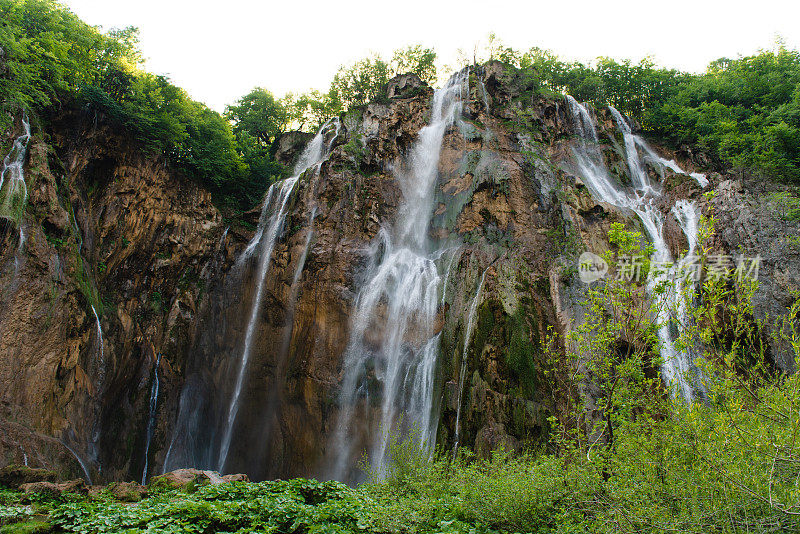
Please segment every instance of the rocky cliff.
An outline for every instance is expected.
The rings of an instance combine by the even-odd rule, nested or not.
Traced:
[[[60,115],[47,133],[34,131],[25,167],[30,201],[19,224],[2,221],[2,307],[0,311],[0,414],[2,461],[41,465],[80,474],[79,458],[94,479],[141,478],[145,465],[154,377],[160,378],[148,464],[149,473],[184,464],[214,469],[256,286],[258,257],[242,255],[254,230],[227,226],[205,190],[143,153],[98,117],[73,112]],[[499,446],[514,449],[546,442],[549,416],[560,408],[561,392],[545,373],[548,364],[542,344],[549,329],[564,334],[582,321],[585,285],[578,279],[576,265],[580,252],[607,250],[607,231],[614,220],[641,227],[631,214],[593,198],[576,165],[573,149],[580,140],[564,99],[541,96],[517,73],[496,62],[469,71],[461,116],[446,131],[441,148],[430,237],[444,253],[437,262],[444,282],[435,326],[440,342],[434,393],[439,445],[452,447],[459,418],[459,443],[484,454]],[[408,74],[390,81],[385,97],[346,114],[325,162],[303,173],[287,202],[287,214],[271,256],[226,470],[261,478],[307,475],[324,476],[340,406],[343,365],[356,300],[381,230],[394,221],[404,194],[397,175],[430,115],[432,90]],[[773,319],[791,300],[790,289],[799,287],[798,246],[786,236],[797,235],[797,221],[785,220],[769,187],[752,188],[752,179],[710,167],[703,155],[684,150],[672,154],[651,140],[655,151],[689,171],[707,172],[711,182],[705,190],[690,176],[652,165],[647,172],[664,186],[661,209],[666,215],[676,199],[690,199],[716,214],[715,250],[764,256],[754,315]],[[625,146],[608,110],[594,110],[605,164],[625,182]],[[358,451],[375,427],[375,395],[364,394],[362,418],[349,430]],[[688,246],[676,221],[666,218],[665,238],[675,257]],[[281,142],[279,161],[295,162],[307,137],[292,135]],[[792,370],[776,341],[770,353],[777,366]]]

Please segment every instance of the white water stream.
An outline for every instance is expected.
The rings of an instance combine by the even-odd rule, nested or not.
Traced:
[[[146,484],[149,467],[149,452],[152,439],[155,428],[159,391],[160,382],[159,381],[159,370],[161,358],[161,353],[158,353],[154,368],[154,373],[149,402],[149,414],[144,455],[144,466],[142,476],[142,485]]]
[[[16,138],[9,153],[4,157],[2,170],[0,173],[0,216],[14,218],[19,207],[24,205],[27,200],[27,189],[23,169],[28,146],[31,136],[30,123],[24,114],[22,120],[23,134]]]
[[[664,267],[652,270],[646,286],[654,299],[657,312],[659,348],[662,359],[662,373],[665,383],[675,386],[685,400],[692,402],[696,391],[702,391],[702,385],[694,377],[700,373],[693,364],[691,351],[678,349],[677,340],[688,318],[684,295],[685,282],[680,274],[687,262],[692,260],[697,244],[699,215],[693,201],[679,200],[672,209],[687,239],[689,251],[675,264],[663,235],[664,216],[655,206],[655,202],[661,195],[660,188],[651,182],[645,170],[645,164],[640,155],[640,149],[652,163],[659,164],[681,174],[687,174],[673,161],[667,161],[659,156],[639,137],[633,134],[628,122],[615,108],[609,107],[619,130],[623,135],[627,161],[632,187],[628,189],[612,178],[603,160],[594,121],[586,108],[568,95],[566,100],[572,116],[574,127],[581,139],[574,151],[575,158],[583,180],[596,199],[633,212],[638,216],[654,248],[651,265]],[[708,183],[704,175],[694,172],[691,176],[703,186]],[[658,287],[667,284],[668,291],[656,291]]]
[[[296,165],[293,176],[271,186],[264,204],[256,233],[238,261],[243,261],[254,253],[260,246],[260,253],[256,277],[257,281],[255,294],[251,307],[234,387],[230,402],[217,463],[218,471],[224,471],[233,437],[233,429],[238,414],[241,392],[247,372],[259,316],[265,281],[273,250],[286,218],[288,202],[301,175],[310,168],[321,164],[328,155],[339,132],[340,125],[338,119],[332,119],[323,126],[306,148]]]
[[[445,132],[461,114],[463,89],[466,82],[466,70],[453,76],[444,87],[434,92],[430,123],[421,129],[403,168],[396,176],[404,195],[393,228],[384,228],[380,233],[380,245],[374,248],[371,266],[356,299],[349,342],[344,357],[339,419],[331,443],[333,454],[328,476],[340,480],[352,480],[357,448],[366,445],[371,465],[381,476],[385,471],[391,434],[416,427],[421,447],[432,447],[439,418],[432,412],[435,371],[439,348],[439,335],[434,330],[439,299],[440,277],[436,261],[442,255],[430,241],[428,234],[432,216],[440,153]],[[366,436],[367,444],[356,442],[359,435]]]
[[[459,375],[457,405],[453,452],[455,454],[457,453],[460,437],[460,423],[465,377],[467,370],[467,356],[469,344],[473,329],[475,325],[475,318],[485,280],[487,270],[483,271],[475,294],[471,303],[465,329],[461,366]]]

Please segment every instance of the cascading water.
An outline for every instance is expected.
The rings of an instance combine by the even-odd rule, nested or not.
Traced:
[[[260,254],[256,276],[257,284],[246,331],[233,393],[231,397],[217,463],[218,470],[222,471],[227,460],[233,435],[233,430],[238,412],[241,393],[247,371],[260,310],[266,276],[275,244],[286,218],[288,202],[301,175],[310,168],[321,164],[327,156],[339,133],[340,125],[338,117],[329,121],[324,125],[305,149],[296,166],[293,176],[271,186],[264,204],[256,233],[238,261],[243,261],[251,255],[260,247]],[[326,145],[325,137],[332,129],[333,133]]]
[[[159,370],[161,358],[161,353],[158,353],[155,364],[153,373],[154,373],[149,402],[149,415],[146,433],[146,438],[144,454],[144,464],[142,476],[142,485],[146,484],[149,467],[149,452],[152,439],[155,428],[158,401],[159,391]]]
[[[488,269],[483,271],[474,297],[470,306],[469,312],[465,329],[461,366],[459,375],[457,405],[453,452],[455,454],[457,453],[460,437],[460,420],[466,371],[467,371],[467,354],[470,340],[475,321],[475,316],[479,303],[486,275]]]
[[[23,169],[28,146],[31,136],[30,125],[26,115],[22,116],[23,134],[16,138],[9,153],[4,158],[2,171],[0,171],[0,209],[0,216],[18,221],[27,198],[27,189]]]
[[[17,277],[24,264],[24,249],[26,241],[25,227],[23,222],[20,220],[19,229],[19,239],[17,247],[15,251],[14,260],[14,276],[13,280],[16,282]]]
[[[708,180],[704,174],[695,172],[687,173],[673,160],[667,160],[654,152],[645,141],[638,136],[634,136],[637,146],[644,152],[646,156],[651,162],[659,164],[662,166],[670,169],[677,174],[687,174],[696,180],[701,187],[705,188],[709,184]]]
[[[100,401],[105,382],[105,374],[106,370],[105,361],[103,332],[101,322],[94,306],[90,305],[92,311],[95,318],[96,334],[95,360],[92,367],[96,370],[96,381],[95,386],[96,396],[95,419],[91,439],[88,445],[88,453],[91,461],[98,465],[98,469],[101,469],[98,463],[98,446],[101,436],[101,429],[99,413],[100,409]]]
[[[314,234],[313,225],[317,210],[315,206],[310,216],[308,225],[308,229],[304,246],[293,277],[289,293],[289,299],[287,313],[287,325],[285,329],[280,349],[278,362],[282,365],[285,360],[289,347],[293,330],[293,324],[294,314],[299,287],[298,286],[305,264],[312,239]]]
[[[484,105],[486,113],[490,113],[490,107],[488,101],[488,94],[484,82],[481,78],[478,78],[479,87],[481,88],[482,97],[482,101]]]
[[[199,335],[195,345],[196,355],[188,363],[187,377],[181,392],[177,418],[162,467],[164,471],[185,467],[225,470],[235,462],[240,462],[236,469],[248,470],[252,477],[264,477],[264,466],[253,459],[264,451],[264,431],[243,426],[237,420],[241,407],[252,401],[252,397],[242,394],[248,382],[250,359],[257,343],[261,326],[259,315],[264,306],[271,256],[285,224],[292,194],[303,175],[312,170],[317,173],[335,145],[340,132],[339,119],[332,119],[323,125],[303,151],[295,167],[292,177],[272,185],[267,192],[255,234],[235,263],[225,284],[216,289],[221,307],[211,306],[204,319],[211,327]],[[238,447],[243,440],[258,439],[259,447]],[[252,294],[244,303],[240,294],[245,286]],[[220,241],[220,250],[224,245],[224,236]],[[255,438],[254,432],[262,434]],[[229,340],[238,340],[233,345]]]
[[[637,144],[637,139],[629,125],[618,111],[612,106],[608,107],[616,123],[619,130],[622,134],[626,151],[626,157],[631,179],[634,187],[639,194],[656,194],[645,171],[638,153]]]
[[[80,456],[77,454],[75,450],[68,445],[62,440],[59,442],[69,451],[79,464],[83,471],[86,479],[86,482],[90,485],[92,485],[92,481],[89,470],[87,466]]]
[[[660,165],[666,167],[679,174],[689,175],[696,180],[701,187],[705,187],[709,184],[704,174],[698,173],[687,173],[676,164],[675,160],[667,160],[656,154],[652,149],[641,137],[634,134],[630,126],[618,110],[612,106],[608,107],[618,127],[623,134],[629,168],[635,184],[649,188],[649,180],[639,155],[639,148],[643,151],[647,157],[651,161]]]
[[[594,123],[585,107],[568,95],[566,99],[571,112],[574,128],[582,139],[573,152],[583,179],[595,198],[623,209],[631,210],[638,216],[654,248],[651,264],[669,267],[654,270],[647,283],[648,290],[655,300],[657,311],[659,348],[662,359],[662,375],[666,383],[674,385],[679,389],[684,399],[690,402],[694,399],[695,389],[702,391],[702,385],[692,378],[700,373],[693,364],[691,351],[678,350],[675,329],[680,334],[688,315],[684,300],[683,281],[679,275],[686,263],[693,256],[697,243],[697,215],[695,206],[687,201],[678,201],[672,211],[681,226],[689,244],[689,251],[675,266],[663,234],[664,217],[654,205],[654,201],[661,194],[650,182],[639,154],[640,148],[652,162],[686,175],[674,162],[669,162],[656,155],[643,139],[634,135],[625,118],[613,107],[608,107],[624,139],[628,166],[634,190],[627,190],[611,178],[603,160]],[[694,172],[693,177],[702,185],[707,182],[704,175]],[[655,291],[664,284],[671,285],[672,291]],[[677,329],[672,328],[672,322],[677,322]]]
[[[454,264],[456,257],[461,255],[461,248],[455,248],[452,253],[445,272],[445,277],[442,286],[441,305],[444,306],[446,299],[448,283],[450,278],[452,268]]]
[[[284,324],[277,347],[271,379],[271,383],[259,405],[263,407],[263,413],[258,420],[258,428],[253,438],[261,444],[258,450],[249,455],[248,460],[261,469],[257,476],[265,476],[271,478],[281,473],[281,467],[275,458],[281,458],[285,428],[284,422],[289,416],[291,401],[286,398],[286,389],[280,386],[288,381],[287,372],[291,343],[295,328],[295,311],[301,287],[300,283],[314,235],[313,225],[317,210],[316,205],[311,211],[308,221],[302,251],[297,259],[290,285],[284,313]]]
[[[104,342],[101,322],[94,306],[90,305],[91,309],[95,318],[96,324],[97,346],[96,357],[96,363],[98,371],[98,388],[101,387],[104,381],[105,367]]]
[[[331,440],[330,477],[339,480],[354,480],[357,449],[365,446],[372,466],[381,476],[384,472],[388,445],[391,433],[417,427],[421,446],[430,447],[433,442],[438,421],[433,411],[433,394],[436,362],[438,357],[439,334],[433,331],[438,306],[440,277],[436,261],[442,255],[430,241],[428,234],[433,211],[434,194],[440,153],[445,132],[460,114],[462,89],[466,81],[466,70],[453,76],[444,87],[434,93],[430,123],[422,129],[398,178],[404,197],[393,228],[382,230],[363,284],[356,299],[350,339],[344,356],[339,419]],[[373,417],[370,405],[377,406],[377,416]],[[380,398],[365,401],[373,392]]]
[[[594,197],[617,207],[627,209],[631,209],[631,198],[610,175],[605,165],[593,119],[586,108],[568,94],[566,100],[571,112],[574,127],[579,136],[579,143],[573,150],[573,154],[577,162],[585,183]]]

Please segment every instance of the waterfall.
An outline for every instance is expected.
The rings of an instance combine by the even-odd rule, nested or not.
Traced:
[[[147,478],[149,465],[149,452],[152,439],[155,428],[159,390],[159,377],[158,373],[161,359],[161,353],[158,353],[155,364],[154,373],[149,402],[149,415],[146,433],[146,440],[144,454],[144,465],[141,484],[145,486]]]
[[[77,461],[82,469],[84,473],[87,482],[91,487],[92,481],[88,468],[84,462],[76,452],[75,450],[74,450],[62,440],[58,441],[70,452]]]
[[[645,171],[638,153],[637,144],[637,139],[634,135],[628,123],[617,110],[612,106],[608,107],[616,123],[619,130],[622,134],[626,151],[626,157],[633,185],[637,192],[644,194],[656,194]]]
[[[709,184],[708,180],[704,174],[695,172],[687,173],[673,160],[667,160],[656,154],[642,138],[638,136],[634,136],[637,145],[645,154],[649,160],[662,166],[670,169],[677,174],[681,174],[688,175],[695,179],[702,188],[704,188]]]
[[[255,294],[251,307],[233,393],[231,397],[217,463],[218,470],[222,471],[225,466],[233,436],[233,430],[238,412],[241,393],[247,371],[256,329],[258,322],[265,281],[273,250],[286,218],[288,203],[295,186],[302,174],[311,167],[321,165],[333,146],[340,129],[339,119],[335,118],[325,123],[304,151],[296,165],[293,176],[270,186],[262,211],[256,233],[238,261],[243,261],[250,256],[260,247],[260,254],[256,277],[257,282]],[[324,137],[333,130],[333,134],[326,145]]]
[[[341,480],[354,480],[353,468],[359,447],[365,446],[372,466],[382,477],[391,434],[417,427],[421,447],[431,447],[438,422],[433,413],[433,392],[439,340],[434,328],[439,299],[440,278],[436,261],[442,255],[430,242],[429,235],[442,141],[447,130],[461,113],[462,88],[466,81],[465,69],[451,77],[444,87],[434,92],[430,123],[421,129],[402,170],[396,176],[404,196],[393,227],[382,229],[363,283],[355,300],[350,337],[343,360],[343,376],[339,401],[340,411],[335,431],[331,439],[329,477]],[[373,418],[370,406],[376,407],[377,417]],[[377,399],[369,399],[371,392],[377,395]],[[360,437],[367,443],[358,443]]]
[[[96,393],[96,399],[93,429],[91,438],[88,444],[88,453],[91,460],[95,463],[99,464],[98,457],[97,445],[100,440],[102,429],[100,423],[100,400],[105,381],[105,365],[104,342],[101,322],[94,306],[90,305],[92,311],[95,318],[96,336],[95,361],[93,367],[97,370]],[[98,464],[98,470],[102,469]]]
[[[90,305],[92,311],[96,321],[97,349],[96,356],[97,354],[97,367],[99,376],[98,379],[98,392],[103,384],[105,376],[104,347],[104,343],[101,322],[94,306]]]
[[[445,305],[447,290],[448,285],[451,272],[456,256],[460,256],[461,252],[461,248],[455,248],[452,253],[445,272],[445,277],[442,286],[441,306]]]
[[[577,147],[573,151],[579,170],[587,186],[596,199],[613,205],[620,209],[633,211],[641,221],[654,250],[651,260],[654,264],[671,266],[651,275],[647,282],[647,290],[655,301],[657,312],[659,349],[662,360],[662,373],[665,383],[676,386],[685,400],[691,402],[694,398],[695,388],[702,390],[702,385],[693,385],[692,375],[698,376],[699,372],[693,364],[691,351],[677,349],[677,341],[688,316],[685,302],[683,281],[679,275],[681,269],[694,254],[698,238],[698,215],[694,204],[687,201],[678,201],[671,211],[680,224],[689,244],[689,252],[676,264],[672,264],[673,259],[663,235],[664,216],[655,206],[655,201],[661,194],[650,182],[639,154],[639,148],[653,162],[686,175],[674,161],[667,161],[656,154],[643,139],[633,134],[625,118],[611,105],[609,109],[624,139],[628,166],[634,190],[627,190],[612,179],[603,160],[594,123],[585,107],[567,95],[566,100],[570,108],[574,127],[581,139]],[[708,184],[703,174],[693,173],[692,177],[701,185]],[[655,291],[662,284],[671,284],[671,291]],[[672,328],[673,322],[677,323],[676,328]]]
[[[17,247],[15,251],[14,258],[14,279],[15,281],[23,264],[24,260],[23,252],[26,241],[26,236],[24,223],[20,220],[19,229],[19,239]]]
[[[705,188],[709,184],[708,180],[704,174],[695,172],[689,173],[685,171],[673,160],[667,160],[656,154],[648,144],[639,136],[633,134],[630,127],[620,113],[612,106],[608,106],[624,137],[629,166],[631,166],[631,174],[635,173],[638,177],[638,180],[649,184],[648,179],[641,161],[638,154],[638,149],[642,150],[650,161],[670,169],[675,173],[687,175],[696,180],[701,187]],[[631,156],[632,154],[634,163],[632,164]]]
[[[570,95],[566,95],[566,101],[573,118],[573,126],[578,133],[581,141],[584,146],[587,140],[593,143],[598,143],[598,139],[593,120],[587,109],[579,103]]]
[[[691,262],[700,260],[696,255],[699,233],[698,227],[700,214],[694,201],[682,199],[676,202],[672,209],[673,214],[678,222],[687,240],[688,250],[680,261],[672,270],[675,290],[672,294],[673,298],[673,307],[676,311],[676,320],[678,337],[684,333],[688,324],[692,319],[688,309],[687,294],[694,294],[698,283],[693,279],[689,280],[683,273],[690,269]],[[692,366],[690,370],[698,380],[693,381],[694,388],[705,398],[707,393],[703,382],[700,370]],[[686,350],[690,367],[696,353],[693,346],[689,346]]]
[[[566,100],[573,119],[573,127],[579,135],[579,144],[573,148],[573,154],[577,163],[584,182],[594,197],[622,209],[631,209],[631,198],[610,175],[605,165],[593,119],[586,108],[568,94]]]
[[[478,82],[481,89],[482,99],[487,115],[490,111],[490,107],[488,101],[488,94],[484,82],[481,78],[478,78]]]
[[[287,325],[284,332],[279,355],[279,365],[282,365],[287,355],[293,329],[293,322],[296,303],[299,289],[298,285],[303,271],[312,239],[314,234],[313,223],[316,216],[317,208],[314,207],[310,216],[308,225],[308,229],[303,249],[294,274],[290,288],[287,312]]]
[[[4,159],[2,171],[0,171],[0,193],[7,181],[7,185],[0,209],[0,217],[17,220],[21,216],[22,210],[27,199],[27,187],[25,181],[23,169],[28,146],[31,136],[30,126],[27,116],[23,114],[22,121],[24,133],[15,139],[11,149]]]
[[[488,267],[482,274],[474,297],[470,306],[465,330],[461,366],[459,375],[457,405],[454,441],[453,451],[454,455],[457,453],[460,436],[460,421],[463,393],[467,368],[467,355],[470,340],[475,321],[475,316],[479,303]]]

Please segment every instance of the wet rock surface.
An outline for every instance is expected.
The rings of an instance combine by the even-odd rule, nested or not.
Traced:
[[[0,428],[0,462],[45,466],[67,477],[84,476],[84,468],[99,481],[141,479],[151,383],[157,355],[161,354],[161,388],[149,473],[158,474],[187,431],[198,444],[217,441],[232,393],[232,382],[254,296],[256,259],[238,261],[253,231],[227,227],[206,190],[151,158],[111,127],[75,111],[55,120],[50,145],[34,135],[25,169],[31,198],[22,225],[27,239],[21,248],[19,228],[0,221],[0,300]],[[637,218],[593,199],[576,168],[573,155],[576,136],[564,102],[537,95],[522,79],[495,61],[470,74],[462,116],[444,135],[430,238],[443,250],[440,271],[447,281],[435,324],[441,340],[434,399],[439,418],[438,444],[452,448],[458,411],[460,369],[466,357],[460,419],[460,442],[484,456],[500,446],[510,451],[547,441],[549,415],[558,409],[559,393],[544,374],[546,355],[541,344],[550,328],[564,335],[583,320],[585,289],[574,268],[580,251],[607,251],[610,223],[620,221],[638,229]],[[348,114],[331,155],[320,167],[301,176],[288,202],[288,215],[272,255],[229,461],[224,470],[255,479],[319,475],[338,414],[343,355],[347,348],[354,304],[380,230],[393,224],[402,200],[403,163],[430,114],[432,90],[410,75],[390,81],[385,98]],[[796,222],[784,219],[772,191],[756,189],[730,174],[709,175],[716,197],[707,199],[692,177],[647,169],[664,188],[664,213],[679,198],[692,198],[704,212],[713,207],[716,221],[715,251],[763,256],[756,306],[758,317],[775,317],[791,303],[791,290],[800,284]],[[624,150],[609,113],[596,109],[599,139],[610,171],[626,181]],[[674,153],[649,140],[659,154],[690,170],[707,171],[702,154]],[[290,165],[309,135],[289,133],[280,140],[279,159]],[[676,221],[666,217],[664,237],[675,255],[687,246]],[[219,468],[209,451],[196,447],[181,467]],[[468,313],[483,272],[486,277],[470,338],[465,345]],[[182,402],[197,405],[191,428],[175,429]],[[364,422],[351,430],[356,437],[376,423],[374,408],[365,403]],[[231,478],[187,470],[168,480]],[[792,367],[779,345],[773,347],[774,359],[783,369]]]

